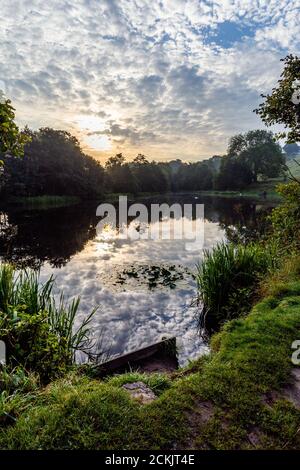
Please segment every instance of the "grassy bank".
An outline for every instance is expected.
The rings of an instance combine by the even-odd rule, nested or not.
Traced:
[[[280,194],[276,191],[276,188],[279,184],[288,182],[290,178],[290,173],[298,179],[300,176],[300,159],[298,156],[295,163],[294,159],[287,161],[287,166],[290,172],[285,172],[285,177],[283,176],[276,178],[272,178],[265,181],[261,181],[252,184],[248,186],[240,191],[202,191],[198,194],[203,194],[213,196],[219,196],[231,198],[236,197],[241,197],[250,198],[257,201],[282,202],[282,198]]]
[[[23,197],[13,198],[8,202],[20,204],[26,206],[26,208],[39,209],[45,209],[57,207],[61,207],[76,204],[80,202],[80,198],[73,196],[62,196],[42,195],[44,196]]]
[[[299,216],[300,185],[292,183],[280,189],[285,202],[274,209],[271,216],[272,230],[254,245],[218,245],[211,253],[206,253],[198,272],[199,293],[206,316],[217,318],[217,332],[210,340],[211,352],[178,371],[168,374],[141,374],[137,371],[104,379],[96,379],[90,366],[77,367],[68,352],[77,349],[68,340],[73,338],[71,326],[75,304],[68,309],[64,306],[53,309],[52,302],[44,302],[52,292],[46,286],[41,293],[35,278],[31,283],[25,278],[16,284],[12,281],[9,266],[0,283],[0,339],[11,345],[11,359],[7,368],[0,371],[0,449],[239,449],[300,449],[300,369],[292,363],[292,344],[300,338],[300,291]],[[157,396],[151,403],[143,404],[122,387],[125,383],[143,381]],[[61,347],[67,352],[66,360],[60,365]],[[88,340],[87,329],[83,326],[83,341]],[[28,347],[28,338],[34,341],[34,348]],[[51,366],[54,359],[59,362],[53,371]],[[45,378],[43,363],[49,368]]]
[[[215,197],[236,198],[248,198],[258,202],[280,202],[282,199],[280,195],[276,192],[276,186],[284,179],[275,179],[264,182],[260,182],[249,186],[245,189],[240,191],[218,191],[214,190],[200,191],[180,191],[175,193],[169,192],[163,193],[164,196],[172,195],[189,194]],[[13,204],[18,204],[30,209],[44,209],[67,206],[80,203],[81,199],[75,196],[43,195],[42,196],[22,197],[13,197],[6,201],[6,203]],[[163,195],[160,193],[141,192],[136,194],[130,193],[106,193],[101,199],[101,201],[112,203],[118,202],[120,196],[127,196],[129,202],[138,199],[146,199]],[[264,195],[264,190],[267,194]]]
[[[105,196],[105,201],[115,203],[113,202],[118,202],[120,196],[126,196],[130,202],[139,199],[150,199],[157,196],[165,196],[163,197],[186,195],[201,196],[233,198],[246,198],[251,199],[257,202],[272,202],[276,203],[282,200],[281,196],[277,193],[275,188],[280,181],[276,180],[276,182],[263,183],[259,183],[249,186],[247,189],[239,191],[219,191],[215,190],[195,191],[181,191],[175,192],[155,193],[143,192],[135,194],[127,193],[107,193]],[[265,190],[267,192],[266,196],[262,195]]]
[[[0,434],[0,449],[179,449],[191,448],[208,449],[249,449],[253,448],[274,449],[291,449],[300,447],[300,412],[288,397],[287,391],[293,388],[292,376],[291,343],[300,337],[300,259],[294,258],[282,271],[265,281],[262,289],[263,299],[254,306],[247,317],[230,321],[211,341],[212,353],[171,376],[157,375],[126,374],[99,381],[74,372],[38,391],[16,392],[2,397],[1,416],[8,416]],[[142,405],[130,397],[121,384],[141,380],[152,388],[159,398],[147,405]]]
[[[250,185],[240,191],[232,191],[228,190],[224,191],[211,190],[203,191],[192,191],[189,193],[208,196],[216,196],[230,198],[238,198],[242,197],[251,199],[260,202],[266,201],[271,202],[280,202],[282,199],[276,190],[276,186],[281,183],[285,182],[286,178],[282,177],[270,179],[265,181],[260,181]],[[7,202],[21,204],[29,207],[46,209],[53,207],[60,207],[81,202],[80,198],[75,196],[43,195],[44,196],[22,197],[16,197],[12,198]],[[119,199],[119,196],[127,196],[128,200],[132,201],[138,198],[149,198],[160,195],[161,193],[140,192],[136,194],[130,193],[107,193],[102,197],[108,202],[116,203]],[[292,175],[298,178],[300,177],[300,157],[297,157],[295,163],[294,159],[287,161],[287,165]],[[287,179],[290,176],[289,172],[286,172]],[[182,193],[186,194],[190,192],[184,190]],[[170,192],[165,194],[174,194]],[[180,194],[179,190],[176,194]]]
[[[276,180],[265,182],[261,182],[251,185],[246,188],[239,191],[202,191],[197,193],[202,195],[231,198],[248,198],[254,200],[258,202],[280,202],[282,199],[280,195],[276,191],[276,186],[284,180]]]
[[[294,158],[296,159],[292,159],[287,162],[287,165],[290,171],[293,176],[299,179],[300,177],[300,157],[298,156]]]

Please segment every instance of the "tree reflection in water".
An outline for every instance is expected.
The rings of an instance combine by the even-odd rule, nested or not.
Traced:
[[[32,210],[12,207],[4,209],[0,212],[0,256],[3,261],[14,263],[18,267],[29,267],[35,269],[39,269],[43,263],[47,262],[53,267],[58,268],[66,265],[73,255],[83,250],[88,241],[93,239],[96,235],[96,226],[99,220],[96,216],[97,202],[92,202],[88,204],[42,210]],[[236,243],[240,242],[244,243],[260,237],[268,228],[268,223],[265,216],[270,210],[270,206],[257,204],[248,200],[214,197],[203,197],[196,199],[191,195],[162,196],[138,201],[145,203],[149,209],[151,203],[173,203],[188,204],[205,203],[205,220],[218,223],[225,232],[227,239]]]

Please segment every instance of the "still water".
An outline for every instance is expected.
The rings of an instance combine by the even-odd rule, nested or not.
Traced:
[[[258,205],[250,200],[181,195],[163,196],[137,201],[145,203],[149,208],[151,203],[204,204],[204,246],[193,250],[187,250],[185,240],[120,240],[113,231],[105,235],[97,234],[96,227],[100,219],[96,215],[97,202],[92,202],[60,208],[41,210],[17,207],[0,209],[0,259],[14,263],[19,267],[39,268],[42,282],[54,274],[56,281],[56,292],[64,291],[65,299],[80,295],[81,301],[78,322],[97,305],[98,309],[92,321],[93,336],[100,350],[108,351],[111,356],[122,354],[147,345],[169,335],[177,337],[179,348],[179,364],[183,365],[204,352],[206,348],[197,331],[197,307],[193,301],[196,296],[196,283],[195,279],[196,265],[203,258],[203,249],[210,249],[221,240],[235,240],[255,235],[261,228],[265,212],[269,210],[268,204]],[[180,224],[182,220],[175,220],[175,225]],[[128,219],[128,224],[134,223]]]

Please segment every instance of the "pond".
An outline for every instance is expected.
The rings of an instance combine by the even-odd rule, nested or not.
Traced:
[[[195,279],[196,265],[203,258],[203,249],[210,249],[218,242],[229,239],[236,241],[240,238],[246,239],[259,233],[263,225],[264,215],[270,208],[267,203],[258,204],[250,200],[203,196],[190,194],[179,194],[139,199],[149,208],[151,203],[184,204],[204,204],[204,246],[197,246],[190,250],[186,248],[186,240],[145,240],[120,239],[115,230],[104,236],[95,229],[100,219],[96,215],[97,201],[65,207],[40,210],[14,206],[0,209],[0,258],[4,261],[13,262],[19,267],[39,269],[42,282],[54,274],[56,281],[56,293],[63,291],[66,299],[77,296],[81,298],[78,322],[95,306],[99,307],[92,321],[92,333],[99,351],[108,351],[111,356],[119,355],[143,347],[170,335],[177,337],[179,348],[179,364],[183,365],[207,350],[197,331],[197,306],[193,302],[196,296],[196,283]],[[176,219],[173,224],[180,224],[182,220]],[[128,225],[134,222],[129,218]]]

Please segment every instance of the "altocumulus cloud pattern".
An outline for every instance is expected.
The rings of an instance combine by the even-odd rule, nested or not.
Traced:
[[[84,146],[102,158],[121,149],[130,155],[140,151],[159,159],[178,157],[188,159],[197,159],[225,151],[228,136],[262,125],[251,110],[260,102],[259,94],[271,89],[280,71],[279,59],[287,53],[296,53],[299,48],[299,30],[300,16],[298,0],[224,0],[219,3],[199,0],[48,0],[1,0],[0,56],[0,78],[4,80],[7,92],[17,108],[18,123],[35,127],[48,125],[70,130],[80,138]]]

